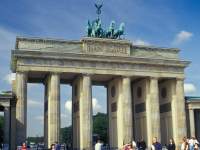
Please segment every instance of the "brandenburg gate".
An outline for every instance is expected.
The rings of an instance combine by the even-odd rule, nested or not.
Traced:
[[[16,96],[16,123],[12,123],[12,128],[17,130],[12,130],[12,145],[18,145],[26,140],[27,120],[27,83],[43,83],[45,88],[44,109],[44,141],[47,148],[54,142],[59,142],[60,128],[60,84],[70,84],[72,87],[72,115],[73,137],[73,149],[82,150],[91,150],[93,146],[92,131],[92,85],[104,85],[107,89],[107,103],[109,122],[109,144],[111,148],[121,148],[123,144],[128,143],[133,140],[139,140],[144,139],[149,147],[151,145],[153,137],[157,137],[163,143],[168,143],[169,138],[174,138],[177,145],[180,144],[187,131],[186,122],[184,94],[184,70],[190,62],[179,59],[179,50],[171,48],[162,48],[147,46],[137,46],[126,40],[85,37],[78,41],[71,41],[52,39],[16,37],[16,46],[12,53],[11,69],[13,73],[16,73],[16,79],[13,83],[13,91]]]

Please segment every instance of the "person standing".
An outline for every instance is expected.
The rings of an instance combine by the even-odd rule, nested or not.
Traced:
[[[55,150],[60,150],[61,146],[58,142],[55,142]]]
[[[199,150],[199,148],[198,143],[195,143],[194,148],[194,150]]]
[[[57,150],[55,148],[55,144],[53,144],[52,143],[51,148],[50,150]]]
[[[27,150],[26,143],[24,141],[22,144],[21,150]]]
[[[189,143],[189,150],[194,150],[195,140],[194,136],[193,138],[192,136],[189,140],[188,145]]]
[[[146,150],[146,144],[144,140],[143,139],[139,142],[139,146],[138,149],[141,150]]]
[[[157,137],[154,137],[153,140],[151,148],[153,150],[162,150],[162,145],[158,142]]]
[[[175,150],[176,148],[176,146],[174,140],[171,138],[168,145],[168,150]]]
[[[96,144],[95,145],[95,150],[102,150],[103,143],[102,145],[101,140],[98,140]]]
[[[181,145],[181,150],[188,150],[189,149],[189,145],[187,141],[187,138],[185,137],[184,136],[183,141]]]
[[[131,146],[132,144],[132,149],[135,150],[137,149],[137,145],[135,141],[133,139]]]

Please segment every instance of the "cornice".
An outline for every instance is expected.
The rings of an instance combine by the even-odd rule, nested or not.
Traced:
[[[183,67],[187,67],[190,63],[189,61],[185,61],[172,59],[163,59],[147,58],[128,56],[118,56],[98,55],[93,54],[77,53],[63,53],[51,52],[35,51],[15,50],[13,50],[12,53],[12,58],[15,58],[12,60],[15,60],[19,58],[31,58],[46,59],[67,60],[87,61],[104,62],[111,62],[122,63],[135,64],[154,65],[172,66]]]
[[[172,48],[158,47],[150,46],[136,45],[132,45],[131,48],[131,50],[137,49],[141,50],[139,49],[143,50],[154,51],[168,51],[173,52],[174,51],[176,53],[180,51],[180,49],[176,48]]]

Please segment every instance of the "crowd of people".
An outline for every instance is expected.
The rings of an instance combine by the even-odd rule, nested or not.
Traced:
[[[199,150],[199,144],[198,140],[194,137],[190,138],[191,139],[184,137],[183,140],[183,142],[181,146],[181,150]]]
[[[198,140],[194,137],[190,138],[191,139],[184,137],[181,145],[177,145],[177,147],[181,147],[180,148],[180,149],[181,150],[199,150],[199,144]],[[170,139],[168,145],[163,145],[158,141],[156,137],[154,137],[152,141],[152,144],[150,149],[153,150],[176,150],[176,144],[175,145],[174,139]],[[146,144],[143,140],[141,141],[136,143],[135,141],[129,142],[131,143],[125,144],[122,148],[122,150],[145,150],[147,149]],[[178,150],[179,148],[177,148]],[[99,148],[98,150],[100,150]]]
[[[168,144],[166,145],[162,145],[155,136],[152,140],[152,144],[150,148],[147,148],[147,146],[144,140],[139,141],[137,142],[133,141],[126,144],[124,144],[124,146],[119,150],[144,150],[148,149],[155,150],[174,150],[178,149],[183,150],[200,150],[199,147],[199,143],[197,139],[195,137],[189,138],[184,137],[181,145],[176,145],[173,139],[170,139]],[[103,143],[101,140],[98,140],[94,146],[94,149],[97,150],[110,150],[109,146],[104,144]],[[57,142],[56,142],[52,144],[50,150],[63,150],[62,146]],[[29,150],[29,147],[25,144],[27,143],[22,143],[22,145],[19,150]],[[66,149],[65,147],[64,150]]]
[[[52,144],[51,145],[49,149],[45,149],[44,145],[40,146],[35,146],[33,147],[27,144],[25,143],[27,142],[23,142],[21,146],[18,146],[17,150],[68,150],[68,149],[65,145],[64,147],[62,143],[62,145],[57,142],[56,142]]]

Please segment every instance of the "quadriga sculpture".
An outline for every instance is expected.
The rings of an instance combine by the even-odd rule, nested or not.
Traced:
[[[115,21],[111,21],[110,25],[107,32],[106,33],[106,38],[113,38],[114,34],[115,26]]]
[[[118,30],[114,32],[114,38],[116,39],[117,38],[121,39],[121,35],[125,34],[124,33],[125,25],[124,23],[121,23],[119,29]]]
[[[117,30],[115,30],[115,21],[111,21],[110,25],[108,29],[109,30],[103,30],[101,22],[101,21],[99,18],[95,20],[91,23],[88,19],[87,32],[87,36],[89,37],[104,38],[117,39],[121,39],[121,35],[125,34],[124,33],[125,25],[124,23],[121,23],[119,29]]]
[[[121,39],[121,35],[125,34],[124,33],[125,25],[124,23],[121,23],[119,28],[116,32],[115,29],[115,21],[111,21],[110,25],[107,31],[102,28],[101,20],[100,19],[101,9],[103,5],[102,1],[101,3],[99,2],[100,3],[95,3],[95,6],[97,10],[96,12],[98,16],[97,19],[95,19],[91,24],[90,20],[88,20],[87,31],[87,36],[89,37],[104,38],[117,39]]]

